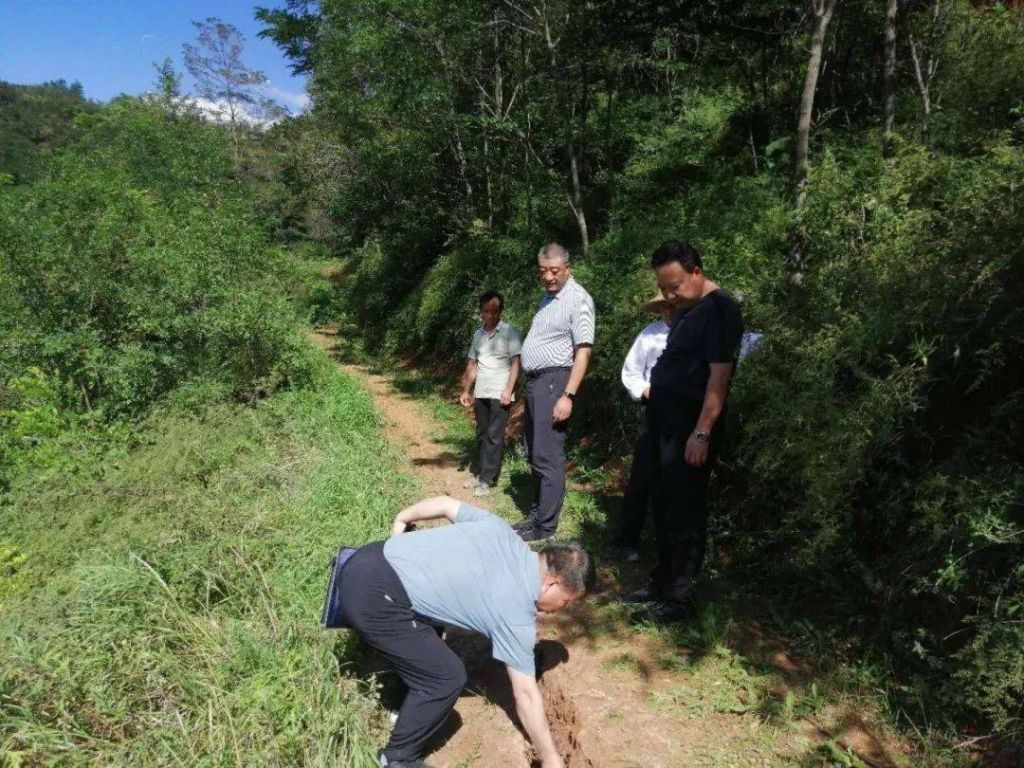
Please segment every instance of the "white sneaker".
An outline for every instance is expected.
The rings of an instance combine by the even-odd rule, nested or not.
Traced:
[[[462,487],[465,489],[475,488],[479,487],[482,483],[479,477],[472,477],[464,482]]]
[[[485,483],[480,482],[476,489],[474,490],[473,495],[475,497],[484,497],[490,494],[491,490],[491,487]]]

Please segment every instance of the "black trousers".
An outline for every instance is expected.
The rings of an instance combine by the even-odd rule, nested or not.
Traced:
[[[645,412],[634,448],[632,462],[626,491],[623,500],[618,539],[621,545],[633,548],[638,548],[646,520],[653,489],[656,451],[656,442],[652,431],[647,423],[647,417]]]
[[[344,618],[366,643],[380,652],[395,669],[408,690],[384,753],[389,762],[417,759],[430,736],[439,728],[453,707],[467,680],[464,664],[439,636],[432,626],[413,613],[409,599],[396,573],[383,556],[383,541],[365,546],[352,556],[342,572],[340,590]]]
[[[553,534],[557,529],[566,491],[565,448],[567,422],[554,423],[552,414],[555,404],[565,391],[571,368],[554,368],[526,376],[526,414],[525,433],[529,462],[537,485],[536,496],[529,515],[530,521],[544,534]]]
[[[708,513],[706,499],[710,476],[717,462],[725,413],[720,416],[712,432],[707,461],[700,467],[691,466],[685,460],[685,446],[698,420],[702,407],[701,401],[680,400],[654,392],[648,408],[649,426],[654,442],[654,493],[653,506],[658,558],[652,577],[654,588],[671,598],[674,586],[685,580],[695,578],[701,570],[706,550]]]
[[[499,477],[504,454],[504,436],[510,408],[503,406],[499,398],[477,398],[474,402],[474,409],[476,424],[476,434],[478,449],[478,478],[489,486],[493,486]]]

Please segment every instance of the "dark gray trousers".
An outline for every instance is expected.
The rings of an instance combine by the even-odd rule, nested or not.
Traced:
[[[361,548],[344,567],[340,583],[342,611],[346,623],[356,631],[362,640],[380,652],[394,668],[408,689],[384,752],[389,762],[412,761],[420,758],[425,744],[444,722],[467,682],[465,667],[457,655],[442,640],[430,623],[413,613],[410,600],[397,575],[383,555],[383,542],[376,542]]]
[[[555,423],[552,415],[555,404],[565,390],[571,368],[556,368],[526,375],[526,411],[525,434],[529,461],[533,476],[537,483],[536,497],[529,514],[530,521],[544,534],[553,534],[557,529],[566,491],[565,456],[566,428],[568,422]]]
[[[509,408],[502,405],[500,399],[492,398],[476,398],[474,404],[478,453],[478,478],[489,486],[493,486],[499,477],[504,453],[504,437],[509,412]]]
[[[618,539],[618,543],[624,546],[639,549],[641,536],[648,513],[649,502],[652,496],[655,463],[658,452],[658,441],[646,422],[647,416],[643,413],[643,420],[634,449],[626,493],[624,494]]]

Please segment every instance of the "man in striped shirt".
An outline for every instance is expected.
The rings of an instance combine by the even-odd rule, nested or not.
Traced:
[[[566,491],[565,464],[566,429],[578,390],[587,370],[595,333],[595,312],[593,298],[572,278],[568,251],[560,244],[552,242],[542,248],[537,257],[538,279],[544,292],[521,351],[521,362],[526,382],[526,414],[525,433],[531,470],[537,482],[537,493],[528,517],[514,528],[526,542],[550,538],[556,531]]]

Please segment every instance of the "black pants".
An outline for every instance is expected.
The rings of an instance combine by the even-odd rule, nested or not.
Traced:
[[[397,575],[383,556],[383,541],[364,546],[347,563],[341,576],[340,591],[344,618],[366,643],[382,654],[395,669],[409,690],[399,711],[399,716],[384,752],[389,762],[418,759],[425,743],[441,725],[453,707],[467,680],[464,664],[438,635],[433,627],[414,614],[408,597]]]
[[[477,398],[474,402],[478,451],[478,478],[489,486],[493,486],[499,477],[504,453],[504,435],[510,408],[503,406],[499,398]]]
[[[538,374],[528,374],[526,378],[526,415],[525,434],[529,461],[533,476],[537,483],[536,497],[529,514],[530,521],[544,534],[553,534],[557,529],[566,491],[565,456],[566,422],[554,423],[552,414],[555,404],[565,391],[571,369],[567,368],[546,369]]]
[[[682,401],[654,393],[648,409],[649,425],[654,441],[654,494],[653,507],[657,541],[658,561],[652,576],[653,587],[669,597],[680,582],[696,577],[700,572],[706,551],[707,529],[707,491],[711,474],[717,462],[724,412],[717,421],[712,432],[707,461],[700,467],[690,466],[685,459],[685,446],[697,422],[702,406],[701,401]]]
[[[648,512],[649,502],[653,491],[656,450],[656,442],[645,415],[634,448],[632,462],[626,492],[623,499],[618,541],[621,545],[633,548],[638,548]]]

